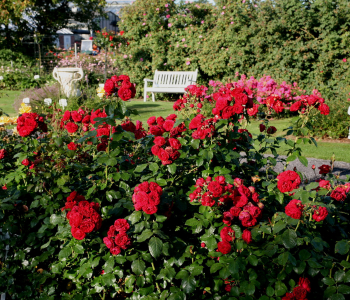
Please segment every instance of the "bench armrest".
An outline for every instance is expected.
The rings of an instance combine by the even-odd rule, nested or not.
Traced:
[[[144,79],[145,87],[147,87],[149,81],[150,82],[154,82],[154,80],[148,79]]]

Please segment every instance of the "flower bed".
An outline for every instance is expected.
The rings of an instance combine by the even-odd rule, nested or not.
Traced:
[[[19,135],[7,136],[3,133],[0,149],[0,219],[2,223],[0,286],[12,299],[189,299],[306,299],[344,299],[350,293],[348,199],[350,185],[331,174],[331,167],[322,166],[318,182],[308,183],[297,170],[287,170],[277,175],[273,169],[279,159],[275,149],[282,143],[291,146],[285,163],[297,159],[307,165],[307,161],[300,153],[299,143],[312,143],[313,139],[297,138],[294,142],[283,137],[274,137],[275,130],[263,119],[260,128],[261,133],[254,139],[242,125],[242,119],[257,115],[255,93],[250,89],[229,84],[204,97],[193,92],[185,103],[175,104],[180,113],[157,118],[151,116],[145,125],[130,118],[137,112],[127,110],[123,101],[113,101],[102,110],[55,111],[44,117],[31,112],[22,113],[17,122]],[[289,128],[287,135],[307,134],[309,111],[325,112],[324,99],[305,95],[301,98],[299,129]],[[107,99],[117,96],[122,88],[135,92],[127,76],[112,78],[105,87]],[[279,100],[275,98],[265,104],[273,107]],[[7,261],[3,260],[7,243],[9,247]],[[270,149],[274,157],[263,156]],[[253,148],[252,142],[257,142],[261,147]],[[247,161],[242,163],[241,156],[246,156]],[[11,239],[4,239],[7,232]],[[122,97],[130,93],[124,90]],[[201,88],[192,86],[191,91]]]

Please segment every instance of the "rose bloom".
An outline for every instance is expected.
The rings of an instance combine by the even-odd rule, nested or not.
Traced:
[[[77,150],[77,146],[78,147],[74,142],[72,142],[67,145],[68,149],[73,151]]]
[[[70,122],[68,123],[67,123],[65,127],[69,133],[75,133],[78,129],[78,125],[74,124],[76,123]]]
[[[298,285],[303,288],[308,292],[312,291],[311,290],[310,284],[310,280],[308,278],[304,278],[300,277],[299,280]]]
[[[315,209],[313,214],[312,217],[316,222],[320,222],[324,220],[327,217],[328,213],[327,208],[325,207],[320,207],[317,209]]]
[[[328,174],[331,170],[331,166],[327,165],[323,165],[319,167],[319,174]]]
[[[79,240],[83,240],[86,236],[86,233],[81,230],[80,229],[76,227],[72,227],[71,230],[72,235],[75,239]]]
[[[346,192],[342,187],[338,187],[334,190],[333,190],[330,196],[333,199],[337,201],[344,201],[346,198],[347,197]]]
[[[273,134],[277,132],[277,131],[276,127],[272,126],[270,126],[269,128],[268,126],[267,133],[269,134]]]
[[[296,219],[300,219],[302,215],[302,210],[303,212],[304,205],[302,205],[300,200],[293,199],[286,205],[285,209],[285,213],[292,218]]]
[[[22,162],[22,165],[27,166],[31,163],[30,162],[28,159],[24,159]],[[0,151],[1,153],[1,149]]]
[[[122,219],[117,219],[114,224],[115,230],[122,232],[126,232],[130,227],[130,226],[127,221],[128,220]]]
[[[266,128],[267,127],[263,124],[260,124],[259,127],[260,132],[264,132]]]
[[[301,180],[298,174],[298,173],[295,172],[290,170],[288,170],[281,173],[277,176],[278,181],[277,186],[278,188],[282,193],[289,192],[295,189],[299,188],[299,186],[301,182]]]
[[[219,252],[220,252],[225,255],[226,254],[227,254],[231,252],[231,247],[230,243],[229,243],[225,241],[220,241],[222,242],[218,242],[218,248]]]
[[[250,231],[247,229],[245,229],[242,234],[242,238],[248,245],[251,241],[252,243],[252,238],[251,231]]]

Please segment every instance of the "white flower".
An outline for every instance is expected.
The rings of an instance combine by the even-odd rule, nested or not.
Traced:
[[[24,98],[22,102],[26,104],[29,104],[30,102],[30,98]]]
[[[3,76],[0,76],[0,80],[3,80]]]
[[[67,106],[67,99],[60,99],[59,101],[59,105],[63,107],[63,108]]]
[[[44,101],[45,104],[49,106],[51,105],[52,101],[52,99],[50,98],[45,98]]]
[[[41,77],[38,75],[34,75],[34,79],[39,79]]]

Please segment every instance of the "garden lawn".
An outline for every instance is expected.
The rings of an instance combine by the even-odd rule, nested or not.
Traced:
[[[171,114],[175,113],[173,109],[173,102],[167,102],[161,101],[153,102],[151,101],[143,102],[143,100],[132,100],[131,102],[127,102],[127,107],[130,109],[136,109],[140,115],[132,116],[132,119],[136,121],[137,120],[141,121],[145,125],[147,125],[146,122],[151,116],[159,117],[160,116],[164,117],[164,118]]]
[[[0,108],[6,113],[10,116],[16,116],[17,114],[13,107],[14,101],[17,96],[22,92],[20,91],[16,91],[0,90]]]
[[[302,150],[302,155],[306,157],[310,157],[320,159],[330,160],[332,155],[335,154],[335,159],[338,161],[350,162],[350,143],[341,143],[323,142],[319,141],[321,142],[317,142],[317,147],[313,144],[301,144],[299,145]],[[283,129],[285,129],[291,125],[292,119],[277,119],[269,122],[269,126],[275,126],[277,130],[275,136],[282,136],[284,132],[283,133]],[[260,121],[251,121],[253,122],[246,127],[253,135],[257,135],[260,133],[259,128]],[[286,154],[286,150],[290,148],[283,144],[277,152],[282,155]],[[255,144],[256,148],[259,145]],[[295,139],[295,137],[292,138]]]

